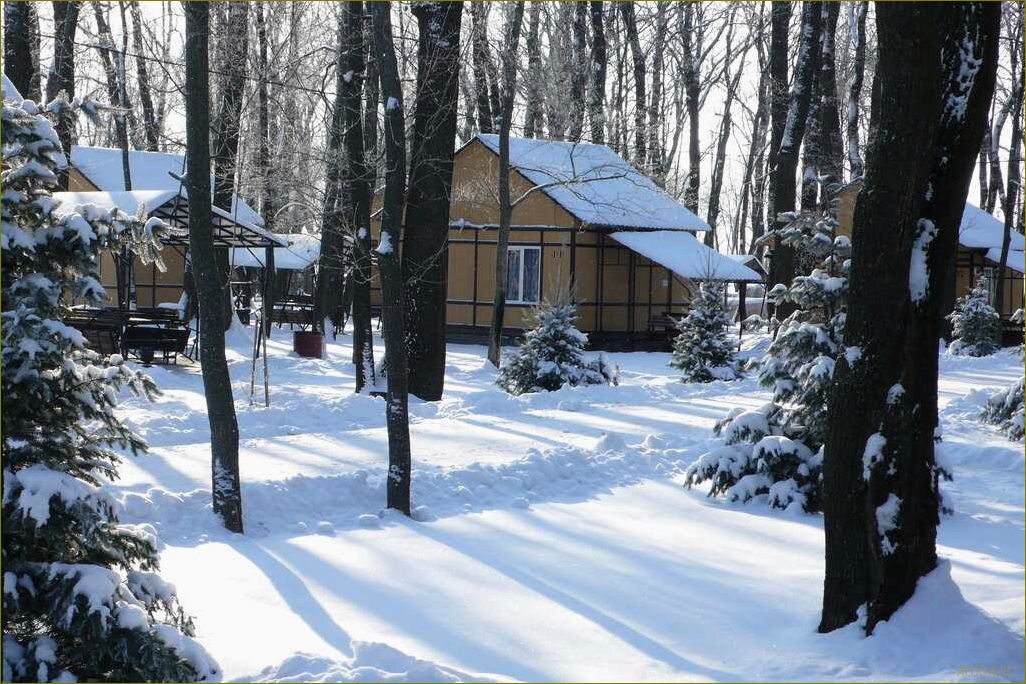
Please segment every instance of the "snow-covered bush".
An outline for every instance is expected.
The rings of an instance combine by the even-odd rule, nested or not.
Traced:
[[[975,286],[956,302],[954,309],[948,318],[952,324],[952,334],[954,339],[947,349],[949,354],[979,357],[989,355],[1000,349],[1001,327],[999,315],[989,302],[989,289],[987,277],[978,274]]]
[[[119,356],[104,358],[85,348],[82,334],[61,320],[71,299],[99,305],[105,293],[97,279],[99,251],[129,244],[144,261],[156,258],[154,231],[163,228],[158,220],[147,222],[93,206],[61,207],[51,198],[58,171],[67,166],[56,134],[44,114],[74,106],[60,99],[44,109],[17,96],[5,77],[2,116],[2,358],[2,425],[3,681],[100,680],[127,681],[183,681],[217,677],[217,666],[191,637],[193,626],[176,602],[173,588],[153,573],[158,563],[154,534],[145,526],[119,525],[114,501],[99,487],[102,480],[116,478],[118,458],[112,446],[140,452],[146,445],[113,415],[118,393],[125,387],[145,397],[157,391],[150,378],[127,368]]]
[[[765,355],[756,364],[759,383],[773,391],[773,400],[756,411],[731,411],[713,430],[726,444],[700,458],[685,472],[685,484],[690,487],[708,480],[714,483],[709,495],[724,495],[733,500],[745,501],[765,494],[771,506],[782,508],[798,506],[807,511],[819,511],[822,450],[826,435],[826,402],[836,360],[843,353],[850,363],[856,363],[861,351],[842,344],[848,286],[847,277],[851,244],[846,236],[833,237],[838,223],[830,210],[822,212],[784,213],[787,224],[769,235],[798,250],[800,261],[816,264],[809,275],[796,277],[788,288],[778,283],[767,295],[773,303],[793,302],[798,308],[778,325],[776,337]]]
[[[701,284],[698,296],[692,301],[690,311],[677,322],[678,334],[674,341],[670,366],[681,371],[683,382],[709,382],[715,380],[734,380],[738,375],[736,353],[728,332],[731,321],[723,306],[723,284],[716,281],[706,281]]]
[[[583,357],[584,346],[587,342],[587,335],[575,328],[576,308],[568,296],[558,296],[555,301],[543,301],[534,309],[535,327],[526,333],[523,344],[507,357],[497,377],[497,384],[508,392],[515,395],[541,390],[554,391],[565,385],[575,386],[588,384],[617,383],[617,370],[601,355],[594,362],[586,363]]]
[[[984,421],[998,426],[1009,439],[1015,441],[1020,441],[1024,439],[1024,381],[1021,379],[1003,390],[995,392],[988,400],[982,415]]]

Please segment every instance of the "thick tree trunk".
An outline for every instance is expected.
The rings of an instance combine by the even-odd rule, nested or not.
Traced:
[[[231,381],[225,355],[224,338],[221,333],[222,317],[221,285],[214,251],[210,185],[208,51],[209,27],[209,5],[205,3],[186,3],[184,7],[186,22],[185,62],[187,171],[186,180],[188,184],[190,251],[198,292],[201,325],[200,360],[211,435],[213,508],[230,531],[242,533],[243,529],[242,509],[238,455],[238,428],[233,399]]]
[[[345,232],[353,237],[354,251],[353,302],[353,350],[356,392],[361,392],[367,384],[374,386],[375,378],[370,301],[371,264],[370,251],[370,187],[364,149],[361,76],[365,67],[363,3],[358,0],[342,4],[343,20],[346,26],[344,42],[340,47],[346,62],[341,100],[342,107],[346,158],[343,174],[343,187],[347,196],[342,204],[345,209]]]
[[[345,50],[339,49],[336,63],[335,96],[327,143],[326,156],[325,183],[322,208],[321,242],[315,291],[313,313],[314,325],[323,332],[327,333],[325,321],[328,317],[334,317],[342,298],[345,257],[345,217],[347,212],[342,191],[345,161],[344,154],[346,107],[344,99],[347,85],[345,79],[348,68]],[[337,39],[340,47],[346,44],[347,26],[344,13],[338,14]]]
[[[828,191],[843,180],[844,152],[837,96],[837,88],[835,54],[836,29],[841,3],[824,3],[822,12],[823,30],[821,64],[819,74],[820,89],[819,130],[821,138],[818,173],[824,178],[824,184]]]
[[[39,102],[40,98],[39,51],[39,28],[36,2],[5,2],[3,6],[4,14],[4,60],[3,71],[24,98]]]
[[[268,6],[263,2],[258,2],[255,8],[257,32],[259,68],[257,91],[258,105],[258,137],[257,164],[260,181],[260,211],[266,228],[273,231],[275,207],[270,183],[271,173],[269,108],[268,80],[267,19]],[[276,292],[276,273],[273,250],[268,250],[264,271],[262,324],[264,337],[271,337],[271,320]]]
[[[405,130],[402,91],[393,43],[389,2],[374,2],[369,4],[373,23],[374,57],[380,77],[382,99],[385,104],[384,142],[385,146],[385,182],[381,219],[381,245],[377,250],[382,289],[384,340],[388,362],[386,404],[386,423],[389,446],[389,465],[387,487],[387,506],[410,515],[411,452],[408,422],[407,358],[404,339],[405,335],[403,277],[397,247],[400,240],[405,179]]]
[[[605,108],[605,85],[607,70],[607,58],[603,11],[603,2],[599,0],[590,0],[590,15],[592,31],[591,77],[589,104],[589,117],[592,142],[596,144],[604,144],[606,123]]]
[[[792,10],[792,2],[786,0],[779,2],[773,2],[771,12],[771,35],[769,59],[770,86],[770,110],[771,124],[770,143],[767,155],[766,175],[772,179],[776,172],[777,154],[782,143],[788,112],[788,56],[789,26]],[[771,226],[775,226],[777,213],[774,205],[772,184],[771,179],[768,210],[768,221]]]
[[[530,5],[526,43],[528,58],[528,69],[526,83],[527,97],[525,105],[525,119],[524,136],[530,138],[543,136],[544,100],[543,89],[541,85],[542,74],[540,40],[540,19],[541,1],[533,0]]]
[[[942,284],[954,267],[958,228],[995,78],[999,6],[986,3],[882,3],[876,6],[879,52],[865,181],[854,216],[852,267],[844,342],[852,352],[839,356],[829,400],[824,469],[826,556],[822,632],[853,622],[861,605],[867,605],[866,631],[887,618],[911,596],[918,579],[935,567],[939,474],[934,459],[937,418],[937,360]],[[951,44],[971,46],[972,55],[944,49]],[[873,443],[878,456],[866,463],[867,444]]]
[[[407,346],[410,372],[409,391],[424,400],[435,401],[441,398],[444,385],[447,277],[447,243],[457,108],[457,77],[460,54],[459,40],[462,3],[419,3],[412,9],[418,20],[419,41],[418,49],[417,91],[411,147],[411,163],[402,259],[404,277],[407,285],[406,296]]]
[[[504,308],[506,299],[507,271],[507,255],[512,211],[510,193],[509,141],[516,90],[516,79],[517,55],[524,8],[523,2],[517,2],[508,21],[502,61],[503,79],[502,107],[499,136],[499,176],[498,180],[499,224],[497,237],[493,310],[489,336],[488,359],[497,369],[500,365],[501,355],[501,338],[504,321]]]
[[[822,15],[820,2],[805,2],[803,8],[799,48],[793,84],[789,98],[786,118],[779,147],[776,151],[775,166],[770,180],[773,205],[772,221],[775,227],[783,227],[778,215],[795,209],[796,191],[796,172],[800,147],[805,136],[805,130],[815,77],[818,70],[821,52],[820,32]],[[769,288],[779,283],[789,286],[795,275],[796,266],[794,249],[778,241],[774,247],[770,265]],[[793,305],[781,305],[775,308],[778,316],[788,315],[793,309]]]
[[[644,165],[647,156],[646,149],[646,119],[645,104],[647,100],[646,95],[645,75],[646,69],[644,52],[640,43],[636,21],[634,3],[626,0],[617,4],[624,24],[631,51],[635,89],[634,126],[634,159],[637,164]]]
[[[67,97],[69,102],[75,98],[75,39],[81,2],[75,0],[70,2],[58,1],[52,2],[54,31],[54,60],[47,80],[45,98],[48,103],[63,92]],[[69,108],[64,108],[57,116],[55,128],[63,150],[68,159],[71,160],[71,147],[74,141],[74,115]],[[58,185],[61,190],[68,190],[68,168],[58,172]]]
[[[864,170],[859,144],[859,105],[864,77],[866,52],[866,40],[865,36],[868,1],[849,2],[849,31],[853,49],[852,72],[850,81],[846,116],[849,171],[852,179],[861,178]]]

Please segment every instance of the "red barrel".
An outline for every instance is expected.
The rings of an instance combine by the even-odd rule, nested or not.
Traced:
[[[294,331],[293,345],[293,349],[299,356],[307,358],[315,358],[319,359],[323,358],[324,346],[324,337],[323,333],[314,331]]]

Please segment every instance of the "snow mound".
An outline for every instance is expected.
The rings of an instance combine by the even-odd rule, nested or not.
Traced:
[[[875,679],[916,677],[934,681],[948,680],[967,681],[1023,681],[1023,637],[966,600],[951,576],[951,563],[945,560],[933,571],[919,580],[913,597],[887,621],[878,624],[871,636],[863,638],[861,628],[856,623],[823,638],[830,651],[850,651],[850,660],[869,669]],[[972,662],[966,662],[966,644],[973,644]]]
[[[407,655],[385,644],[366,642],[353,642],[354,657],[348,662],[301,653],[297,653],[275,666],[266,668],[257,675],[234,680],[244,682],[468,682],[472,681],[483,682],[502,681],[496,677],[466,673]]]

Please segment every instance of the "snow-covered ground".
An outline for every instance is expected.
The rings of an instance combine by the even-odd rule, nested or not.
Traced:
[[[444,401],[411,403],[415,520],[383,512],[386,441],[382,400],[354,394],[348,336],[328,345],[326,360],[301,359],[290,353],[290,333],[276,330],[270,345],[271,408],[249,405],[249,333],[234,329],[229,353],[239,419],[246,536],[223,532],[210,510],[208,429],[198,364],[149,370],[165,394],[154,404],[126,400],[120,411],[151,443],[151,453],[124,461],[122,479],[108,487],[124,502],[124,521],[152,524],[161,542],[162,569],[197,622],[198,636],[231,679],[303,681],[508,679],[582,681],[824,679],[1022,680],[1024,648],[1024,449],[975,419],[986,390],[1009,384],[1023,373],[1022,357],[1006,351],[988,359],[942,358],[941,401],[945,455],[954,463],[956,480],[945,488],[957,511],[939,528],[941,567],[922,581],[913,601],[867,639],[854,626],[829,635],[817,635],[823,571],[822,518],[782,514],[758,504],[730,504],[681,487],[681,469],[714,444],[711,425],[733,406],[758,407],[769,398],[753,379],[686,386],[674,377],[661,353],[612,354],[621,371],[621,386],[578,388],[511,398],[496,387],[482,347],[450,345]]]

